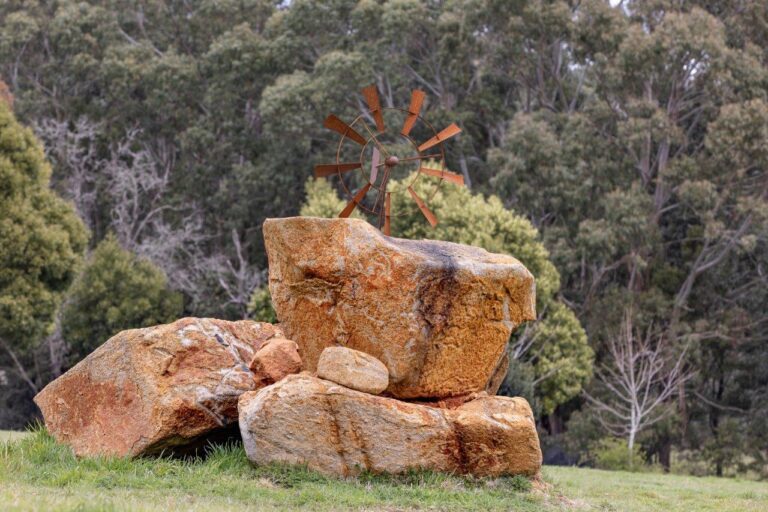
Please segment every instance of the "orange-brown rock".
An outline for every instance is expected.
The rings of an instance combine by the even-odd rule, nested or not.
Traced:
[[[342,476],[356,474],[362,471],[397,473],[417,468],[489,476],[513,474],[536,475],[540,469],[542,458],[531,409],[523,398],[481,396],[452,409],[435,408],[364,393],[304,373],[289,376],[275,384],[256,391],[244,393],[239,400],[240,428],[247,456],[255,464],[275,462],[306,465],[321,472]]]
[[[256,389],[257,385],[247,365],[261,346],[274,337],[284,337],[280,329],[270,324],[247,321],[232,322],[212,319],[184,318],[171,324],[124,331],[114,336],[70,370],[47,386],[34,399],[42,411],[47,429],[59,441],[70,445],[77,455],[106,455],[129,456],[158,452],[193,443],[201,437],[237,421],[237,399],[243,392]]]
[[[270,268],[270,290],[274,306],[287,337],[299,343],[305,369],[314,371],[322,350],[327,346],[342,345],[373,355],[388,367],[390,381],[387,394],[400,398],[441,398],[485,390],[494,392],[504,368],[505,349],[511,332],[522,322],[535,319],[535,288],[533,276],[519,261],[510,256],[490,253],[482,249],[448,242],[404,240],[385,236],[367,222],[355,219],[327,219],[296,217],[266,220],[263,227]]]
[[[259,387],[261,387],[275,383],[290,374],[301,372],[301,360],[298,350],[297,344],[293,341],[282,338],[273,338],[258,350],[254,356],[249,366]]]

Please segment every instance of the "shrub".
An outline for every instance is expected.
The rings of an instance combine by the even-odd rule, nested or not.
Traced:
[[[182,314],[182,295],[169,289],[165,275],[150,262],[124,250],[113,236],[108,235],[96,248],[89,257],[85,268],[70,289],[61,315],[62,333],[71,349],[71,363],[76,362],[121,330],[144,327],[171,322]]]
[[[645,462],[645,457],[640,445],[635,445],[633,452],[629,454],[626,440],[612,437],[606,437],[598,441],[591,447],[590,451],[592,455],[592,462],[595,467],[600,469],[611,470],[635,471],[646,470],[650,468]]]
[[[261,322],[276,323],[277,321],[277,317],[271,301],[271,296],[268,287],[264,286],[256,289],[253,293],[248,308],[248,312],[253,320]]]

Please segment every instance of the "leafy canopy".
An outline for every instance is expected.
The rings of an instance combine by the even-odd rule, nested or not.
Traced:
[[[63,294],[75,276],[87,242],[87,231],[70,204],[56,196],[49,188],[51,169],[45,159],[42,147],[30,129],[21,126],[4,102],[0,102],[0,340],[12,347],[26,349],[37,344],[49,330]]]

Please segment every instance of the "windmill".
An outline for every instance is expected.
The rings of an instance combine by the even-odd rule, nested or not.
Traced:
[[[332,113],[324,121],[323,126],[340,135],[337,146],[335,163],[317,165],[314,171],[316,177],[338,176],[348,200],[339,217],[348,218],[356,208],[376,218],[379,227],[385,235],[390,235],[391,207],[391,193],[388,189],[389,181],[397,171],[400,175],[408,175],[415,170],[414,178],[406,185],[409,196],[433,228],[437,225],[438,220],[427,204],[437,191],[442,182],[464,186],[464,176],[446,170],[444,142],[460,133],[461,129],[454,123],[439,131],[429,122],[420,115],[426,93],[417,89],[412,91],[410,103],[407,109],[397,108],[382,108],[378,91],[374,84],[361,90],[368,108],[348,124]],[[416,192],[415,183],[421,179],[432,181],[432,192],[423,198]],[[360,174],[357,180],[347,179],[354,170]],[[416,140],[412,134],[415,130],[421,132],[423,138]],[[388,125],[399,128],[399,132],[388,131]]]

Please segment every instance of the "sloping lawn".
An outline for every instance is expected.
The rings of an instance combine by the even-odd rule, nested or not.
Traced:
[[[573,468],[545,467],[544,480],[552,485],[532,486],[523,478],[481,480],[424,472],[416,472],[395,477],[369,475],[343,480],[332,479],[302,468],[279,466],[256,468],[250,467],[240,446],[215,447],[206,459],[185,460],[148,458],[135,460],[109,458],[75,459],[67,448],[56,444],[43,430],[26,435],[0,433],[0,510],[70,510],[87,511],[136,510],[140,511],[289,510],[507,510],[534,511],[572,510],[642,511],[712,510],[727,511],[768,510],[768,484],[737,480],[613,472]]]
[[[543,471],[544,480],[553,485],[555,492],[562,493],[576,510],[624,511],[703,512],[708,511],[768,512],[768,483],[725,478],[680,476],[655,473],[632,473],[620,471],[607,471],[583,468],[547,466]]]

